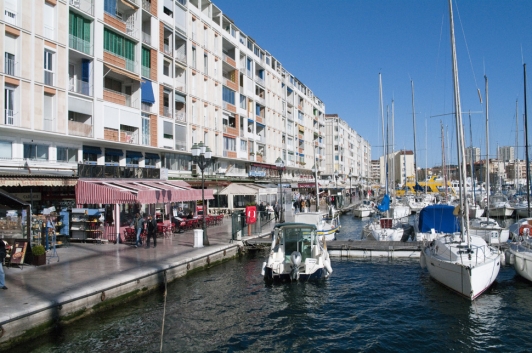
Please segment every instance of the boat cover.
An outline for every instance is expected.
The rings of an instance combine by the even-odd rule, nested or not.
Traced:
[[[390,202],[390,198],[388,194],[385,194],[382,201],[381,201],[380,205],[377,206],[377,208],[380,212],[384,212],[388,210],[389,210]]]
[[[419,231],[423,233],[427,233],[434,229],[438,233],[454,233],[460,231],[460,222],[458,217],[453,214],[455,207],[448,205],[437,204],[435,205],[431,205],[424,208],[420,211],[419,220]]]

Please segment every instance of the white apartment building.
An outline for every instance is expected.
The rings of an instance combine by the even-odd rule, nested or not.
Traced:
[[[480,161],[481,157],[480,152],[480,148],[476,147],[467,147],[466,150],[466,164],[470,164],[471,162],[472,157],[473,159],[473,163]]]
[[[515,148],[512,146],[503,146],[497,148],[497,159],[504,161],[502,162],[507,162],[514,161],[515,159]]]
[[[380,185],[386,185],[386,178],[388,175],[388,186],[390,189],[399,185],[404,185],[409,178],[413,179],[415,175],[414,160],[414,152],[407,149],[388,154],[388,159],[386,164],[385,156],[381,156],[379,161],[380,167]]]
[[[335,172],[338,172],[339,179],[345,181],[349,179],[349,175],[351,175],[355,183],[361,183],[371,177],[370,175],[371,148],[369,142],[360,136],[346,121],[342,119],[336,114],[325,114],[325,125],[326,131],[325,136],[325,167],[322,175],[329,176],[333,176]]]
[[[242,31],[212,2],[203,0],[5,0],[0,3],[0,48],[4,53],[0,59],[0,85],[4,93],[0,98],[4,110],[0,123],[0,172],[51,171],[58,174],[92,177],[159,177],[159,171],[171,177],[187,178],[195,174],[190,152],[192,144],[202,141],[212,149],[215,162],[206,172],[221,177],[255,178],[276,177],[278,172],[271,167],[279,156],[285,161],[287,168],[284,178],[295,180],[313,179],[311,169],[314,164],[325,166],[325,105],[310,89],[284,68],[276,58]],[[341,167],[342,172],[351,169],[368,174],[369,144],[353,139],[355,153]]]

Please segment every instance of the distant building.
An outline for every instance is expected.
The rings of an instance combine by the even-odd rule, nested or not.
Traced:
[[[502,161],[505,162],[514,161],[515,157],[515,148],[511,146],[501,146],[503,147],[498,147],[497,154],[497,158]]]
[[[398,184],[404,185],[409,178],[413,178],[415,173],[414,164],[414,153],[410,150],[403,150],[392,153],[387,156],[388,162],[388,173],[386,171],[386,165],[384,156],[380,158],[380,181],[381,185],[384,185],[386,180],[386,174],[388,174],[388,178],[389,182],[395,186],[400,185]]]
[[[476,147],[470,147],[466,148],[466,164],[470,164],[471,162],[471,158],[473,158],[473,163],[474,163],[480,160],[480,148]]]

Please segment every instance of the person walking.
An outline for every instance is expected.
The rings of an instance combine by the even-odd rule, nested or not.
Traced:
[[[280,204],[277,202],[276,201],[274,208],[274,213],[275,221],[278,221],[279,220],[280,210]]]
[[[0,289],[6,290],[8,289],[5,285],[5,273],[3,267],[3,262],[5,258],[7,253],[6,250],[5,242],[1,239],[0,240]]]
[[[147,227],[147,235],[146,248],[150,248],[150,238],[153,238],[154,246],[155,249],[156,245],[156,240],[157,224],[155,220],[151,215],[148,216]]]
[[[142,241],[140,238],[140,236],[144,230],[144,227],[145,221],[143,217],[141,217],[140,213],[137,213],[136,221],[135,225],[136,233],[136,240],[135,247],[142,245]]]
[[[293,205],[295,209],[295,210],[296,215],[299,211],[299,203],[298,199],[296,199],[293,204]]]

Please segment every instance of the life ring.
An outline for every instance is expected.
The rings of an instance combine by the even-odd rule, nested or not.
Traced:
[[[519,235],[525,235],[523,234],[528,233],[528,235],[532,234],[531,228],[532,230],[532,225],[527,224],[523,224],[519,229]]]

